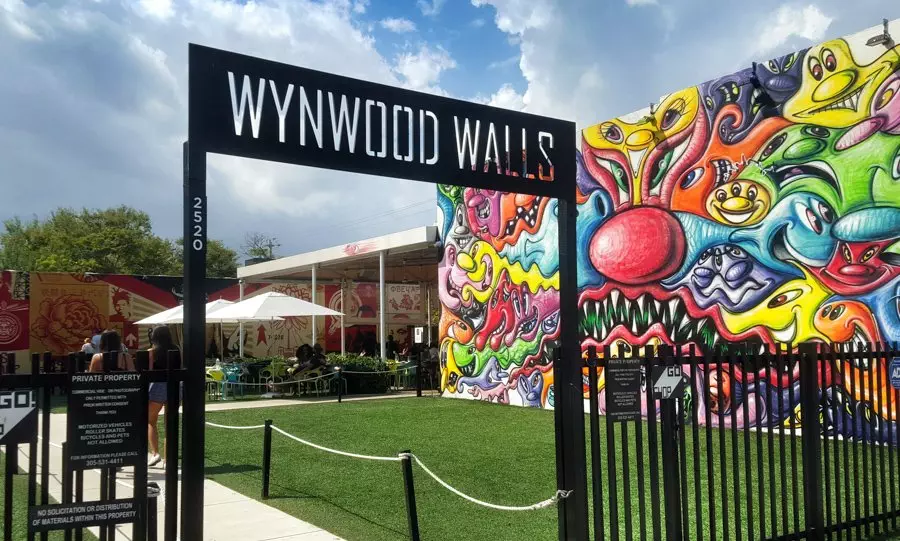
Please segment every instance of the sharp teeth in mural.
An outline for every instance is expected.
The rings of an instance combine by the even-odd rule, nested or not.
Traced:
[[[755,64],[742,71],[667,95],[650,108],[584,128],[577,156],[579,334],[583,346],[609,347],[613,355],[637,355],[637,348],[669,345],[703,354],[727,354],[746,348],[758,354],[808,341],[835,344],[842,348],[868,348],[872,342],[900,340],[900,47],[866,46],[864,40],[879,28]],[[559,324],[557,202],[531,196],[441,187],[438,193],[444,245],[441,273],[443,387],[445,394],[537,407],[552,407],[553,392],[551,350],[556,344]],[[698,374],[700,420],[708,409],[736,410],[741,424],[745,407],[770,427],[798,417],[798,366],[764,354],[758,364],[732,374]],[[885,438],[897,428],[897,406],[888,397],[886,367],[852,360],[825,374],[825,401],[844,413],[832,425],[845,436]],[[600,369],[600,409],[605,412],[604,377]],[[858,382],[853,393],[848,375]]]

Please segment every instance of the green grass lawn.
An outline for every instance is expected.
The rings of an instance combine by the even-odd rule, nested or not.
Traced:
[[[459,400],[403,398],[308,406],[239,410],[207,414],[211,422],[236,425],[260,424],[268,418],[285,431],[323,445],[361,454],[392,455],[409,448],[437,474],[464,492],[488,502],[510,505],[529,505],[552,495],[555,489],[554,418],[552,412]],[[275,433],[273,437],[272,474],[269,504],[351,541],[401,540],[408,537],[401,470],[398,463],[365,461],[332,455],[304,446]],[[463,500],[443,489],[419,468],[414,468],[420,525],[424,539],[463,538],[473,540],[551,539],[556,537],[557,513],[555,508],[523,513],[491,511]],[[753,523],[748,520],[743,432],[737,432],[738,485],[742,501],[740,522],[729,505],[729,539],[736,539],[735,524],[740,525],[745,540],[758,538],[761,510],[758,494],[759,482],[764,486],[767,536],[772,532],[770,505],[774,501],[778,531],[786,518],[790,532],[794,524],[792,471],[802,480],[801,447],[797,440],[797,468],[793,468],[789,435],[785,444],[786,472],[782,477],[779,465],[780,447],[777,434],[773,436],[773,453],[768,452],[768,436],[749,432]],[[724,431],[724,441],[719,441],[720,430],[702,428],[698,431],[699,475],[695,486],[692,430],[686,430],[685,448],[688,458],[686,504],[690,538],[697,538],[698,525],[708,540],[711,516],[715,517],[716,538],[725,537],[722,501],[732,501],[735,487],[731,430]],[[638,539],[642,519],[652,539],[652,507],[662,501],[661,474],[659,496],[653,497],[647,423],[641,423],[643,454],[637,454],[635,424],[630,422],[627,459],[630,484],[625,490],[626,453],[621,440],[621,424],[615,424],[615,474],[617,482],[620,539],[626,539],[625,502],[631,502],[632,535]],[[248,496],[259,498],[261,486],[262,432],[207,429],[207,476]],[[604,520],[607,537],[610,525],[608,458],[603,443],[601,480],[605,491]],[[756,475],[757,437],[765,457],[763,478]],[[863,446],[836,441],[829,450],[848,448],[851,459]],[[803,524],[803,487],[798,485],[797,524]],[[833,501],[844,501],[853,494],[844,485],[840,495],[832,482]],[[707,456],[713,469],[713,494],[708,493]],[[643,508],[639,489],[638,462],[643,466]],[[696,487],[699,487],[700,521],[696,520]],[[606,439],[606,420],[600,418],[601,435]],[[849,476],[861,483],[862,463],[856,476]],[[657,453],[658,465],[662,472],[662,453]],[[775,486],[773,500],[768,487]],[[709,448],[705,434],[712,436]]]
[[[14,475],[13,484],[13,518],[12,541],[27,541],[27,514],[28,475]],[[63,541],[64,537],[63,532],[51,532],[48,537],[52,541]],[[91,534],[88,530],[84,530],[83,540],[88,541],[96,541],[97,538]],[[5,484],[0,482],[0,502],[5,501]],[[5,455],[0,454],[0,472],[5,471]],[[36,493],[40,498],[40,485],[37,485],[37,489]],[[3,523],[0,519],[0,532],[3,528]],[[51,503],[56,503],[56,501],[51,499]]]

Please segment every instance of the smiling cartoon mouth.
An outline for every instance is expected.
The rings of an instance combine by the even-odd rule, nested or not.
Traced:
[[[838,191],[838,187],[835,174],[829,165],[823,162],[816,161],[804,164],[788,165],[783,166],[768,172],[771,179],[781,188],[793,182],[806,178],[813,178],[825,181]]]
[[[771,329],[772,336],[776,342],[785,343],[792,343],[797,333],[797,321],[796,317],[793,317],[790,324],[780,330]]]
[[[481,204],[476,207],[476,211],[477,217],[483,220],[487,219],[490,215],[491,205],[489,200],[486,197]]]
[[[727,159],[717,159],[710,162],[713,164],[715,171],[715,185],[718,186],[722,185],[728,182],[738,168],[734,163]]]
[[[718,209],[723,218],[725,218],[729,222],[733,224],[740,224],[745,222],[753,215],[756,210],[755,206],[750,211],[744,212],[733,212],[720,208]]]
[[[867,85],[863,84],[860,88],[841,98],[837,99],[826,105],[809,111],[808,114],[813,114],[824,111],[837,110],[849,110],[857,112],[861,96],[864,89]]]
[[[520,221],[524,221],[530,229],[535,226],[543,197],[537,196],[529,207],[516,207],[516,216],[507,222],[504,232],[506,236],[512,235],[515,231],[517,223]]]

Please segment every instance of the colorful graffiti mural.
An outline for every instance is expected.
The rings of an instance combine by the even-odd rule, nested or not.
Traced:
[[[17,358],[26,359],[29,352],[49,352],[58,356],[80,350],[85,338],[90,337],[96,329],[116,329],[129,349],[149,348],[147,329],[135,325],[137,321],[181,303],[181,277],[110,275],[106,274],[30,273],[2,271],[0,275],[0,352],[16,352]],[[378,318],[378,283],[345,283],[342,296],[340,284],[321,284],[317,286],[316,303],[344,312],[345,342],[348,352],[360,333],[376,333]],[[244,329],[244,354],[254,357],[292,356],[299,345],[311,342],[312,329],[309,318],[298,317],[269,322],[246,323]],[[386,284],[387,329],[401,345],[409,342],[408,326],[421,324],[426,320],[420,285]],[[236,356],[240,350],[238,325],[226,323],[220,334],[218,326],[208,326],[206,351],[209,357]],[[294,283],[286,284],[245,284],[246,298],[269,291],[277,291],[306,300],[311,300],[311,283]],[[341,351],[341,318],[324,317],[316,320],[318,341],[329,351]],[[236,279],[207,279],[207,300],[223,299],[237,302],[239,296],[239,285]],[[180,328],[175,326],[176,338],[180,338]]]
[[[704,353],[727,353],[739,346],[761,351],[778,343],[896,341],[900,333],[900,47],[867,46],[864,41],[881,27],[754,65],[736,73],[667,95],[650,108],[585,128],[576,155],[578,170],[578,283],[582,347],[671,345]],[[530,197],[441,187],[438,193],[445,247],[439,275],[444,394],[536,406],[552,405],[552,371],[544,353],[557,328],[555,202]],[[875,436],[884,438],[897,424],[863,396],[849,396],[845,375],[862,367],[847,362],[830,377],[826,395],[876,427]],[[757,394],[779,393],[796,384],[797,369],[783,381],[766,381],[762,372],[738,374],[730,400],[716,400],[714,389],[699,398],[701,408],[740,408]],[[796,404],[785,399],[783,406],[766,408],[764,424],[779,424],[792,413]],[[873,369],[884,383],[886,366]],[[605,404],[601,371],[601,412]]]

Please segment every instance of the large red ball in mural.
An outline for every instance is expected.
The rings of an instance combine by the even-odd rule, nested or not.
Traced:
[[[654,207],[636,207],[613,216],[600,227],[592,237],[589,248],[590,260],[597,271],[611,280],[626,284],[643,284],[660,280],[674,273],[682,263],[685,255],[685,235],[677,219],[667,211]]]

